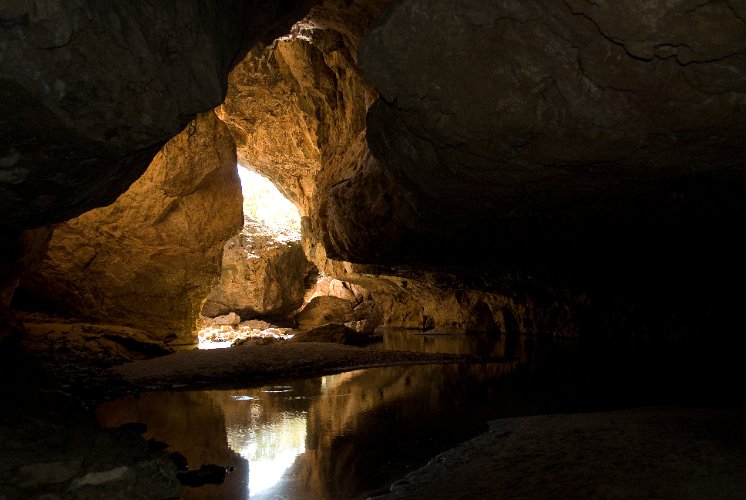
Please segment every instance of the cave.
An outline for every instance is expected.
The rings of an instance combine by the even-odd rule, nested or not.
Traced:
[[[740,234],[746,214],[746,5],[738,1],[617,1],[364,0],[119,2],[39,2],[23,0],[0,5],[0,393],[5,400],[0,431],[0,498],[273,498],[435,498],[511,496],[517,498],[595,497],[740,498],[746,489],[746,409],[741,395],[746,244]],[[265,178],[299,211],[293,232],[268,232],[265,224],[245,216],[239,174],[245,166]],[[214,338],[228,332],[232,345],[221,350],[193,349],[208,324]],[[258,474],[268,456],[285,458],[282,475]],[[293,455],[257,451],[258,442],[282,443]]]

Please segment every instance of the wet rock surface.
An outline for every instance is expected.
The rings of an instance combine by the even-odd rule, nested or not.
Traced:
[[[5,498],[57,498],[88,499],[99,498],[128,499],[174,498],[180,495],[182,488],[177,478],[176,468],[166,453],[151,451],[139,434],[126,430],[102,430],[97,428],[94,422],[79,422],[50,423],[37,420],[0,428],[0,435],[3,445],[0,455],[0,494]]]

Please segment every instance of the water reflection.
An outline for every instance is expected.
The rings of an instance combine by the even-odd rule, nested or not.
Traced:
[[[497,359],[509,359],[513,357],[516,346],[517,336],[485,334],[466,334],[462,333],[450,334],[434,334],[424,333],[420,330],[404,329],[383,329],[379,328],[376,332],[382,336],[382,349],[387,350],[407,351],[416,352],[456,354],[460,355],[470,354]]]
[[[428,365],[375,368],[251,389],[146,393],[101,405],[98,409],[99,420],[103,426],[116,426],[125,422],[139,421],[148,424],[148,436],[169,443],[170,449],[183,453],[195,469],[205,462],[235,467],[222,485],[187,488],[183,498],[361,498],[387,489],[389,484],[425,462],[433,455],[484,430],[487,418],[512,413],[511,403],[501,385],[504,375],[514,369],[512,364],[490,363],[467,365]]]

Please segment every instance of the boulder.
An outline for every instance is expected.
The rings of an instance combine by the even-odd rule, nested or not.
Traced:
[[[300,312],[296,314],[295,319],[299,328],[305,330],[317,327],[329,323],[338,323],[342,324],[354,320],[353,304],[347,300],[332,296],[317,296],[307,303]]]
[[[215,325],[226,326],[235,326],[240,324],[241,320],[240,316],[233,312],[225,315],[218,316],[212,319],[211,323]]]
[[[265,317],[283,319],[302,304],[305,288],[304,282],[310,266],[304,254],[300,241],[300,234],[291,230],[266,226],[247,217],[243,228],[240,233],[229,240],[224,247],[220,279],[208,295],[202,310],[202,315],[212,317],[234,311],[244,318]]]

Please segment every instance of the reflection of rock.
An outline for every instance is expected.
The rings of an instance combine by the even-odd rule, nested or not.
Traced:
[[[385,492],[393,481],[400,478],[404,469],[425,461],[445,447],[459,442],[480,432],[489,411],[485,401],[494,397],[485,387],[496,383],[513,368],[506,364],[487,365],[454,365],[394,367],[361,370],[325,377],[325,390],[322,398],[314,398],[308,410],[308,437],[305,453],[299,457],[292,472],[293,481],[284,492],[288,497],[325,498],[365,498]],[[414,441],[412,435],[426,437]],[[458,407],[459,411],[444,410]]]
[[[331,323],[344,323],[354,320],[353,304],[349,301],[335,296],[317,296],[312,299],[295,317],[300,329],[309,329]]]
[[[24,279],[20,290],[27,299],[46,301],[54,310],[89,320],[133,326],[145,330],[162,339],[190,341],[201,304],[219,272],[221,252],[225,241],[240,227],[242,219],[241,194],[236,172],[234,144],[225,126],[210,112],[197,118],[159,152],[144,175],[110,206],[96,209],[56,227],[45,259],[34,272]]]
[[[220,279],[207,298],[201,314],[210,317],[234,311],[245,318],[260,317],[282,318],[294,310],[302,303],[304,292],[304,280],[309,270],[309,264],[306,259],[299,240],[300,235],[290,230],[274,227],[268,227],[246,217],[244,226],[240,233],[228,241],[225,245]]]
[[[97,409],[97,419],[103,427],[116,427],[125,422],[143,422],[147,424],[146,437],[167,443],[169,452],[178,452],[185,456],[190,470],[197,470],[204,464],[218,464],[235,467],[235,476],[227,475],[225,484],[217,486],[209,485],[201,486],[198,491],[186,489],[180,498],[204,498],[204,496],[216,498],[221,497],[220,493],[225,492],[227,498],[242,498],[239,492],[246,487],[241,482],[241,473],[245,474],[246,462],[227,447],[226,421],[220,405],[216,405],[209,392],[170,392],[168,393],[146,393],[139,396],[130,396],[99,405]]]
[[[345,325],[329,323],[306,331],[301,331],[295,334],[291,340],[293,342],[329,342],[348,345],[364,345],[369,339],[369,337]]]

